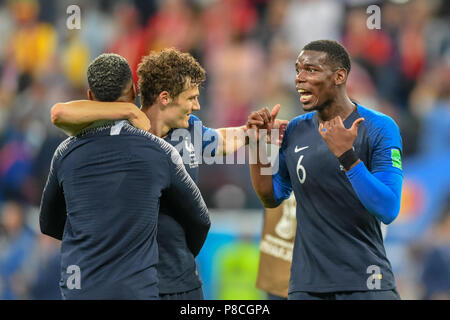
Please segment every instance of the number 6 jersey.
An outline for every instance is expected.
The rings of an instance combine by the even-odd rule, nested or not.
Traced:
[[[273,185],[274,197],[278,204],[288,197],[293,189],[297,202],[297,230],[292,261],[289,293],[298,291],[321,292],[389,290],[396,287],[390,263],[386,256],[382,237],[380,215],[373,210],[370,203],[377,200],[370,197],[378,194],[369,187],[359,187],[367,184],[351,177],[352,171],[365,170],[371,180],[381,176],[391,178],[395,182],[385,188],[391,188],[397,196],[401,193],[402,174],[401,159],[402,142],[398,127],[392,119],[382,114],[358,105],[344,121],[344,126],[348,129],[357,118],[364,117],[365,121],[358,127],[358,135],[354,143],[355,150],[362,163],[346,173],[336,157],[330,150],[318,131],[318,117],[316,112],[305,114],[294,118],[287,127],[279,156],[279,170],[273,177]],[[380,211],[392,209],[382,207]]]

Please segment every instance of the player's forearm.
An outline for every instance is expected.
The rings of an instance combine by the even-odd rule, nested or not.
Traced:
[[[131,119],[135,117],[135,113],[140,110],[134,105],[135,104],[122,102],[103,102],[88,100],[78,100],[65,103],[58,103],[53,106],[51,110],[51,120],[54,125],[64,130],[66,133],[75,134],[93,122],[99,120],[108,120]]]
[[[44,189],[40,207],[39,220],[40,229],[42,233],[59,240],[62,240],[66,218],[66,207],[63,193],[59,186],[54,174],[51,170]]]
[[[195,257],[200,251],[206,239],[211,224],[207,207],[197,186],[187,172],[181,161],[181,157],[173,147],[171,158],[169,161],[169,165],[171,172],[171,184],[167,191],[170,199],[179,199],[172,203],[174,210],[177,214],[177,219],[185,230],[187,245]]]
[[[359,199],[366,209],[373,214],[385,224],[391,223],[398,215],[400,208],[402,181],[402,176],[399,174],[391,172],[380,172],[372,174],[368,171],[363,162],[360,162],[346,173]]]
[[[186,231],[186,238],[188,246],[195,258],[198,255],[207,237],[211,224],[211,223],[207,207],[198,189],[194,191],[195,183],[191,188],[192,194],[188,189],[188,193],[184,197],[178,199],[183,199],[183,217],[180,221],[184,221],[184,227]]]
[[[179,220],[184,228],[186,235],[186,241],[188,246],[195,258],[198,255],[205,242],[211,225],[208,210],[200,194],[198,193],[199,196],[193,196],[187,195],[182,202],[185,202],[181,212],[183,216]]]
[[[196,257],[200,252],[206,240],[210,227],[210,222],[206,223],[208,224],[202,224],[196,227],[191,229],[190,231],[186,232],[186,238],[187,244],[194,257]]]
[[[221,128],[216,130],[219,135],[219,140],[217,148],[217,154],[224,155],[232,154],[248,143],[247,132],[247,126],[241,126],[239,127],[235,127]]]
[[[54,238],[58,240],[62,240],[64,229],[65,221],[66,221],[65,217],[65,213],[55,214],[56,210],[51,212],[47,209],[48,205],[44,203],[43,205],[44,207],[41,211],[41,213],[39,218],[39,222],[41,233],[49,236]]]
[[[266,145],[252,136],[249,145],[250,174],[253,187],[265,208],[273,208],[278,205],[274,197],[272,177],[272,169],[271,164],[268,160]]]
[[[250,164],[250,173],[253,187],[256,193],[260,199],[262,203],[265,208],[273,208],[278,206],[278,205],[274,197],[272,175],[264,175],[260,173],[265,170],[263,169],[269,170],[270,166],[269,165],[255,164]]]

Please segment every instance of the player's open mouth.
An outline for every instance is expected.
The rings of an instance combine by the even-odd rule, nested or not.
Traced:
[[[298,89],[297,91],[299,92],[300,96],[300,101],[302,104],[306,104],[311,101],[312,95],[312,93],[306,90],[302,89]]]

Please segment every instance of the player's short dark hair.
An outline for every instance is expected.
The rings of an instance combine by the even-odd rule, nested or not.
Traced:
[[[107,102],[115,101],[120,97],[123,91],[132,79],[132,73],[129,65],[126,59],[117,54],[105,53],[97,57],[88,67],[87,75],[89,87],[97,100],[102,101],[109,101]]]
[[[318,51],[327,53],[327,57],[328,61],[333,68],[342,68],[346,69],[348,75],[351,69],[351,64],[349,55],[346,49],[340,44],[336,41],[330,40],[316,40],[318,41],[313,41],[304,46],[302,50],[307,50]]]
[[[166,91],[174,98],[187,88],[185,88],[187,81],[190,81],[190,85],[199,85],[205,81],[206,77],[206,72],[196,59],[188,53],[183,53],[173,48],[169,48],[158,52],[153,51],[148,55],[143,58],[138,67],[137,73],[139,78],[138,83],[142,106],[147,107],[151,106],[156,100],[158,96],[162,91]]]

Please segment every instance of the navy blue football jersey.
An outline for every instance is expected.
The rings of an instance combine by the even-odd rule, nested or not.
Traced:
[[[319,134],[317,113],[313,112],[294,118],[287,127],[279,155],[279,171],[273,178],[274,196],[278,203],[287,198],[293,189],[297,202],[297,229],[294,247],[289,292],[305,291],[312,292],[365,291],[374,289],[385,290],[395,288],[394,277],[390,263],[386,256],[379,220],[364,207],[354,190],[342,166]],[[359,116],[365,118],[358,129],[358,135],[354,143],[356,153],[370,172],[391,172],[402,174],[401,168],[393,157],[402,151],[402,143],[398,127],[392,118],[357,104],[355,111],[343,122],[347,130]],[[371,282],[375,271],[379,286],[374,287]]]
[[[62,240],[61,275],[60,286],[64,299],[155,299],[159,298],[157,267],[158,259],[157,228],[160,199],[163,193],[168,194],[171,198],[184,199],[175,204],[180,224],[197,237],[187,239],[187,245],[194,251],[199,251],[205,240],[210,224],[207,208],[196,185],[187,173],[176,150],[162,139],[133,127],[126,121],[119,121],[112,125],[87,129],[77,136],[68,138],[56,149],[41,204],[40,225],[43,233]]]
[[[158,267],[158,273],[160,278],[159,287],[162,294],[176,293],[188,291],[201,287],[202,283],[198,274],[196,266],[195,257],[197,253],[191,251],[187,245],[186,241],[186,237],[192,236],[196,237],[196,234],[191,234],[185,230],[178,220],[178,209],[174,208],[173,204],[184,199],[176,199],[163,195],[161,202],[160,214],[158,224],[158,241],[160,256]],[[164,140],[173,145],[180,154],[187,171],[196,184],[198,180],[199,166],[202,162],[203,152],[209,145],[212,151],[210,155],[214,156],[215,144],[217,141],[217,133],[215,130],[205,127],[197,117],[190,115],[189,128],[172,129]]]

